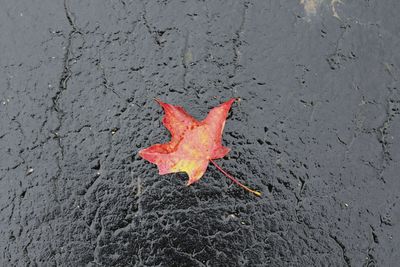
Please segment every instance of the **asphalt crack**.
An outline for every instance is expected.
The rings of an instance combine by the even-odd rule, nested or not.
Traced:
[[[109,79],[108,79],[105,71],[105,67],[102,63],[101,57],[99,55],[98,63],[98,67],[101,71],[102,84],[106,90],[108,90],[115,94],[120,100],[121,98],[121,96],[114,90],[113,85],[114,84],[110,83]]]
[[[238,30],[235,31],[233,40],[233,53],[234,51],[233,63],[234,67],[232,76],[236,76],[237,70],[241,67],[239,63],[241,54],[240,51],[240,47],[242,43],[241,39],[247,19],[248,8],[250,3],[246,0],[243,4],[243,7],[241,17],[241,22],[239,26]]]
[[[348,267],[352,267],[351,266],[350,258],[347,256],[346,249],[345,245],[340,241],[339,240],[337,237],[331,234],[329,234],[330,238],[334,240],[337,245],[341,248],[342,252],[343,258],[345,262]]]
[[[68,82],[72,75],[70,67],[70,63],[72,59],[72,46],[74,35],[78,34],[82,35],[82,33],[75,24],[75,20],[72,15],[69,9],[67,4],[67,0],[64,0],[63,5],[65,16],[71,29],[68,35],[67,42],[65,48],[65,52],[63,58],[62,67],[62,71],[60,77],[58,86],[58,90],[52,98],[52,110],[56,111],[57,117],[57,126],[50,132],[53,134],[53,138],[56,139],[57,145],[59,149],[59,156],[54,157],[56,158],[57,170],[55,175],[51,178],[53,190],[54,198],[58,204],[58,189],[57,182],[62,173],[62,169],[61,162],[64,157],[64,149],[59,131],[60,131],[65,116],[65,112],[60,106],[60,99],[64,91],[66,91],[68,86]]]
[[[162,46],[165,41],[165,40],[162,39],[163,34],[167,31],[166,30],[170,30],[173,28],[167,28],[169,29],[163,30],[158,30],[151,26],[150,27],[150,22],[148,21],[147,16],[146,4],[147,3],[143,2],[142,13],[142,17],[143,23],[147,30],[149,34],[153,39],[156,45],[157,44],[158,46]]]
[[[189,35],[189,31],[187,31],[185,37],[185,41],[184,46],[182,50],[182,58],[181,62],[184,72],[182,76],[182,82],[183,90],[187,89],[186,88],[186,78],[188,71],[188,63],[186,59],[186,55],[187,55],[189,51],[188,52]]]
[[[400,114],[399,109],[400,103],[400,99],[394,99],[394,93],[397,92],[396,88],[389,88],[389,95],[387,99],[386,110],[386,116],[384,121],[381,126],[378,127],[377,134],[378,141],[380,142],[382,148],[381,165],[379,176],[379,179],[385,183],[386,182],[383,176],[384,171],[389,164],[392,159],[389,149],[390,142],[388,141],[390,125],[396,115]]]

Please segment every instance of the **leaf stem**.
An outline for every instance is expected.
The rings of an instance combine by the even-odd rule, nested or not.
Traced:
[[[261,193],[257,191],[253,190],[246,186],[241,183],[237,180],[231,175],[222,169],[214,160],[210,159],[210,160],[218,170],[222,172],[226,177],[230,178],[233,182],[237,184],[246,190],[258,196],[261,196]]]

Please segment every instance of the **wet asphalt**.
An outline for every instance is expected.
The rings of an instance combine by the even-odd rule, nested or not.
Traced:
[[[0,0],[0,266],[398,266],[400,259],[400,138],[400,1],[295,0],[273,1],[116,1],[44,0],[40,1]],[[168,132],[161,124],[162,110],[153,99],[158,98],[169,103],[182,106],[197,119],[204,119],[209,109],[233,97],[242,99],[233,105],[225,127],[223,143],[232,150],[219,164],[245,184],[262,192],[262,197],[258,198],[235,185],[211,164],[200,182],[186,188],[186,174],[158,175],[157,168],[136,155],[140,149],[170,140]]]

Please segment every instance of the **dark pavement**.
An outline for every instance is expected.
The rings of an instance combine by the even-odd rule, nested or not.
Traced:
[[[0,0],[0,266],[397,266],[400,261],[400,91],[400,1],[299,0],[267,1],[142,1],[16,0]],[[241,101],[233,104],[223,135],[224,144],[232,149],[229,156],[216,162],[249,187],[262,191],[263,196],[258,198],[235,185],[211,165],[200,182],[186,188],[186,174],[158,175],[157,167],[136,156],[140,149],[169,140],[169,133],[161,124],[162,110],[153,99],[158,98],[169,103],[182,106],[198,119],[202,119],[210,109],[232,97],[240,97]]]

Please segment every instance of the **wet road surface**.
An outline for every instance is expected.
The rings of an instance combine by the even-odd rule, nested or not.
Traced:
[[[0,13],[0,150],[0,266],[356,266],[395,266],[400,260],[400,208],[399,204],[400,172],[400,30],[400,1],[293,0],[277,1],[64,1],[1,1]],[[162,111],[153,98],[185,107],[195,118],[202,119],[209,109],[232,97],[240,97],[241,101],[233,105],[226,124],[223,141],[231,150],[230,154],[217,162],[241,181],[263,193],[262,198],[257,198],[232,183],[211,165],[201,181],[189,187],[184,186],[188,176],[182,174],[159,176],[156,167],[137,156],[139,150],[152,144],[166,142],[170,136],[161,123]]]

